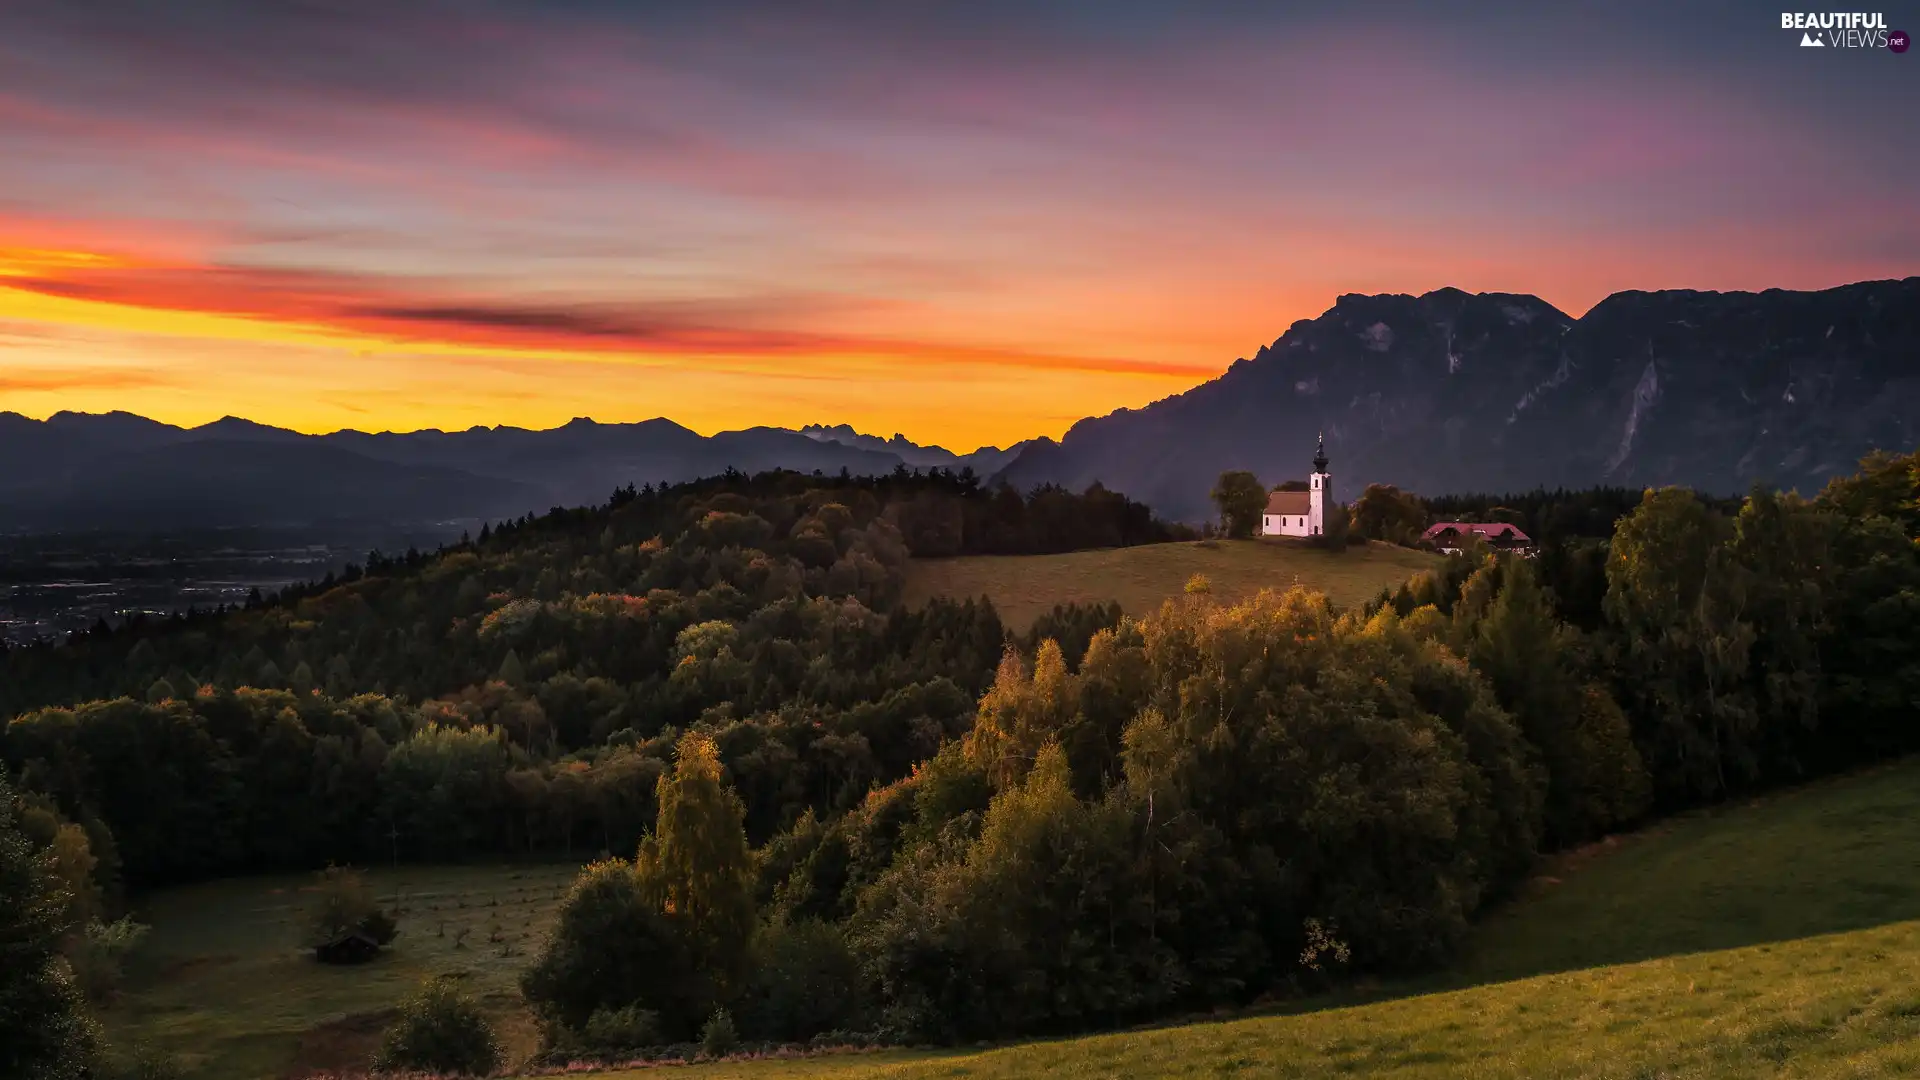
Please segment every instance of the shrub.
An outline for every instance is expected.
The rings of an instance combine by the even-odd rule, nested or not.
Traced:
[[[110,1001],[116,993],[121,978],[124,959],[145,936],[150,927],[123,918],[110,924],[93,921],[69,948],[68,958],[75,982],[90,1001],[98,1004]]]
[[[860,1028],[868,1013],[864,983],[858,961],[838,928],[813,919],[780,920],[763,927],[754,939],[753,970],[741,1008],[741,1025],[751,1039],[773,1042],[801,1042],[826,1031]]]
[[[688,1038],[712,1007],[712,988],[691,961],[687,944],[675,921],[643,896],[631,864],[618,860],[603,860],[584,869],[557,911],[557,923],[540,956],[521,978],[522,993],[546,1022],[550,1042],[559,1043],[567,1032],[582,1032],[593,1014],[600,1009],[634,1006],[657,1013],[662,1036],[669,1041]]]
[[[588,1019],[575,1041],[581,1048],[598,1052],[632,1050],[661,1043],[658,1013],[632,1005],[619,1009],[597,1009]]]
[[[701,1038],[701,1045],[703,1053],[710,1057],[722,1057],[734,1050],[739,1042],[737,1032],[730,1013],[723,1008],[714,1012],[703,1028]]]
[[[415,995],[402,1005],[399,1018],[387,1030],[375,1059],[375,1068],[381,1071],[419,1070],[461,1076],[487,1076],[500,1066],[503,1054],[493,1029],[472,999],[459,991],[453,981],[442,977],[428,980]]]
[[[397,927],[391,916],[379,909],[371,890],[360,873],[350,868],[330,866],[319,875],[318,894],[303,929],[302,944],[315,950],[317,958],[327,962],[347,962],[367,958],[369,949],[377,950],[390,943],[397,934]]]

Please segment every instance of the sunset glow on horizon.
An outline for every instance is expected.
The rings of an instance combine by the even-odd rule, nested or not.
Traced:
[[[664,416],[704,433],[764,424],[842,423],[960,450],[1062,432],[1075,420],[1183,392],[1353,292],[1531,292],[1575,316],[1618,289],[1818,288],[1920,272],[1920,224],[1912,215],[1920,152],[1889,125],[1911,103],[1920,61],[1895,55],[1805,56],[1782,37],[1777,15],[1713,8],[1655,36],[1626,8],[1592,20],[1525,9],[1446,22],[1417,5],[1265,9],[985,5],[962,17],[836,6],[803,20],[781,6],[727,5],[676,17],[594,3],[418,5],[320,17],[236,3],[64,5],[35,0],[0,17],[0,411],[122,410],[186,425],[233,415],[305,431],[621,422]]]

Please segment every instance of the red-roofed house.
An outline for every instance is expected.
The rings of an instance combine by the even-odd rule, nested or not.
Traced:
[[[1441,522],[1433,525],[1424,532],[1422,539],[1447,554],[1457,553],[1469,536],[1476,536],[1493,548],[1529,555],[1532,548],[1531,538],[1516,526],[1505,522],[1492,523]]]

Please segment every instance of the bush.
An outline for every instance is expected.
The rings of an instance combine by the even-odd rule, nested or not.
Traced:
[[[359,872],[347,867],[329,866],[319,877],[317,896],[303,931],[302,944],[315,950],[317,957],[326,962],[343,962],[366,958],[364,951],[367,946],[376,949],[389,945],[397,934],[397,927],[391,916],[379,909],[371,890]],[[366,945],[357,950],[346,946],[349,938],[365,938]]]
[[[702,1030],[701,1045],[703,1053],[710,1057],[722,1057],[734,1050],[739,1044],[738,1035],[730,1013],[723,1008],[714,1012]]]
[[[522,993],[546,1023],[549,1041],[557,1045],[570,1033],[582,1032],[596,1011],[634,1006],[656,1013],[662,1039],[673,1041],[689,1038],[713,1005],[712,987],[691,961],[686,942],[674,920],[643,896],[632,865],[619,860],[604,860],[588,866],[575,881],[557,913],[557,923],[540,956],[521,978]]]
[[[124,917],[110,925],[94,921],[69,948],[68,958],[75,982],[89,1001],[99,1004],[111,1001],[118,988],[125,956],[143,939],[150,928]]]
[[[813,919],[780,920],[762,927],[753,944],[753,971],[741,1009],[741,1024],[748,1036],[758,1041],[790,1043],[804,1041],[824,1032],[861,1027],[868,1011],[860,965],[839,928]]]
[[[597,1009],[588,1019],[575,1042],[583,1049],[599,1052],[632,1050],[659,1044],[661,1040],[658,1014],[633,1005],[618,1009]]]
[[[493,1029],[472,999],[459,991],[452,981],[444,977],[427,980],[416,995],[403,1004],[398,1020],[387,1029],[374,1063],[378,1071],[420,1070],[459,1076],[487,1076],[500,1066],[503,1053]]]

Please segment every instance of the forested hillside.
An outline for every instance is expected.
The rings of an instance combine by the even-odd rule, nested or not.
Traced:
[[[1533,560],[1463,556],[1354,611],[1299,588],[1223,605],[1200,590],[1140,619],[1110,607],[1065,609],[1012,640],[988,605],[943,600],[913,611],[896,604],[908,553],[1051,551],[1168,537],[1142,507],[1108,493],[987,491],[946,474],[863,479],[771,474],[620,493],[607,506],[516,521],[444,552],[390,559],[249,609],[111,631],[0,657],[9,723],[0,749],[43,833],[85,846],[104,905],[116,888],[339,861],[457,859],[485,852],[610,852],[578,880],[521,985],[557,1056],[692,1039],[724,1014],[749,1040],[798,1041],[837,1031],[908,1040],[965,1040],[1093,1028],[1321,986],[1345,976],[1445,963],[1477,913],[1518,885],[1541,850],[1578,844],[1649,816],[1920,748],[1920,456],[1879,457],[1811,501],[1759,491],[1729,514],[1679,488],[1648,493],[1606,540],[1572,541]]]
[[[64,643],[0,652],[0,714],[79,702],[78,709],[28,713],[8,725],[5,749],[27,784],[110,823],[132,885],[381,855],[450,859],[489,850],[629,850],[652,815],[651,786],[679,728],[718,724],[736,779],[756,796],[753,828],[758,839],[808,805],[825,814],[903,772],[962,729],[1003,648],[1003,628],[990,608],[962,601],[907,612],[894,605],[908,552],[1042,552],[1170,539],[1174,534],[1139,505],[1105,492],[998,492],[946,473],[871,479],[774,473],[618,493],[607,506],[519,519],[445,552],[370,558],[344,576],[235,610],[97,630]]]

